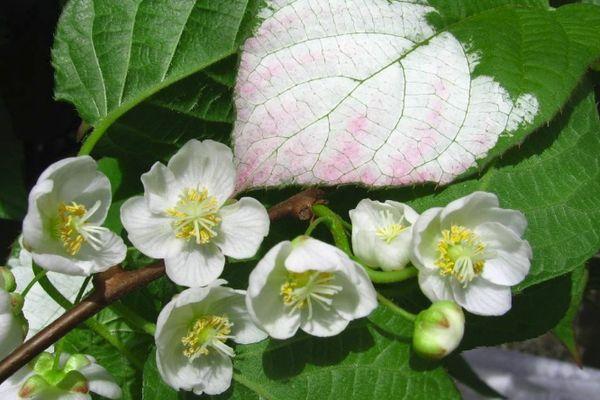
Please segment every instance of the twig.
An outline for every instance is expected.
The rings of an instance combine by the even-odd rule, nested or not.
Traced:
[[[162,261],[140,269],[129,271],[123,270],[120,265],[113,266],[108,270],[94,276],[94,289],[89,296],[68,311],[19,347],[0,363],[0,384],[46,349],[80,324],[96,314],[113,302],[163,276],[166,270]],[[312,217],[312,206],[320,202],[324,192],[318,189],[308,189],[291,197],[272,207],[268,211],[270,220],[274,221],[286,217],[294,217],[302,220],[306,220]]]

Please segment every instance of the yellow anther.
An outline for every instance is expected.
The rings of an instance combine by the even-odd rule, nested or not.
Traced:
[[[59,214],[58,233],[65,249],[70,255],[74,256],[79,252],[85,240],[84,236],[79,232],[79,223],[85,224],[85,221],[81,222],[80,220],[86,215],[87,211],[84,205],[73,202],[69,205],[62,203],[59,206],[58,212]]]
[[[176,231],[176,237],[187,240],[194,238],[197,244],[205,244],[218,234],[213,228],[219,224],[222,219],[218,216],[219,206],[218,200],[214,196],[210,196],[207,189],[200,190],[187,188],[180,196],[178,203],[173,207],[166,210],[167,215],[174,219],[173,226]]]
[[[482,272],[484,267],[485,261],[483,257],[485,246],[479,239],[475,233],[466,227],[458,225],[452,225],[450,229],[446,229],[442,231],[442,237],[438,243],[438,257],[435,263],[440,269],[443,275],[452,275],[461,283],[466,287],[471,280]]]
[[[185,336],[180,340],[184,347],[183,354],[188,358],[193,359],[203,355],[209,355],[211,348],[216,349],[228,355],[232,356],[233,352],[231,348],[223,343],[230,337],[232,324],[226,316],[218,316],[211,315],[204,316],[196,320]]]
[[[376,235],[382,240],[389,244],[399,235],[409,227],[396,223],[395,223],[376,229]]]

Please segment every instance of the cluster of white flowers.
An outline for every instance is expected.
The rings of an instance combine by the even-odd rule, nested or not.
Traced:
[[[469,195],[451,202],[445,208],[432,208],[419,215],[407,205],[390,201],[385,203],[369,200],[362,200],[356,209],[349,212],[352,222],[352,240],[354,252],[366,265],[387,270],[404,269],[409,261],[419,270],[419,284],[424,294],[432,301],[452,300],[472,313],[482,315],[502,315],[511,308],[511,287],[522,281],[529,271],[532,252],[528,242],[522,238],[527,225],[524,215],[519,211],[500,208],[498,198],[493,193],[475,192]]]
[[[281,242],[269,250],[250,273],[247,291],[229,289],[221,278],[226,256],[238,259],[254,257],[269,229],[269,218],[264,205],[250,197],[233,200],[236,176],[231,149],[219,142],[190,140],[164,165],[158,162],[141,177],[145,194],[128,199],[121,207],[121,220],[132,244],[147,256],[164,260],[167,276],[178,285],[188,287],[165,306],[158,317],[155,336],[157,368],[165,382],[174,388],[213,395],[226,391],[233,376],[232,358],[236,355],[231,343],[250,344],[267,338],[286,339],[295,335],[299,329],[313,336],[328,337],[341,333],[351,321],[368,316],[377,306],[377,293],[364,267],[339,248],[307,236]],[[519,211],[501,209],[495,194],[477,192],[439,208],[433,208],[420,215],[408,205],[392,201],[383,203],[365,199],[351,212],[353,254],[364,266],[390,271],[402,270],[412,263],[418,270],[421,289],[434,304],[415,319],[415,351],[429,357],[441,357],[457,347],[464,331],[464,316],[458,304],[474,314],[501,315],[511,307],[511,287],[523,280],[530,268],[531,250],[527,241],[522,239],[527,221]],[[92,158],[85,156],[58,161],[43,173],[29,195],[29,209],[23,225],[23,252],[42,268],[64,274],[86,276],[103,271],[125,259],[126,246],[119,236],[102,226],[111,203],[111,184]],[[121,394],[108,373],[87,355],[61,356],[58,370],[71,385],[57,385],[56,361],[51,377],[44,375],[50,355],[39,356],[35,371],[24,369],[0,387],[0,393],[17,393],[16,398],[69,398],[66,394],[95,392],[105,397],[118,398]],[[16,323],[10,295],[0,288],[0,359],[22,342],[22,325]]]

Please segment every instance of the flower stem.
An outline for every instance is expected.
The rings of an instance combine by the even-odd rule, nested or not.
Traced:
[[[378,291],[377,297],[380,304],[386,307],[391,311],[400,316],[410,321],[415,321],[416,315],[405,310],[397,305],[393,302],[382,295]]]
[[[361,264],[366,271],[370,278],[372,282],[381,284],[402,282],[418,275],[418,270],[414,267],[410,266],[400,270],[394,271],[383,271],[375,270],[369,267],[365,266]]]
[[[132,325],[132,327],[136,328],[140,331],[152,336],[154,335],[156,329],[156,325],[154,323],[150,322],[136,314],[136,313],[126,306],[121,302],[116,302],[111,305],[111,310],[126,320],[126,322]]]
[[[63,344],[63,340],[62,338],[55,344],[54,349],[54,351],[53,370],[58,371],[60,368],[60,359],[62,352]]]
[[[310,236],[314,230],[318,225],[326,220],[326,218],[324,217],[319,217],[310,223],[310,224],[306,230],[305,233],[306,236]]]
[[[85,325],[90,329],[94,331],[123,354],[133,365],[142,370],[144,365],[143,361],[139,360],[133,353],[131,353],[124,343],[110,332],[104,325],[100,324],[97,320],[91,318],[85,321]],[[45,275],[39,278],[39,283],[49,296],[58,304],[66,310],[72,309],[73,305],[70,301],[61,294]],[[44,270],[34,264],[33,269],[36,275]]]
[[[75,299],[74,304],[78,304],[81,300],[82,299],[86,289],[92,277],[93,276],[88,276],[84,281]]]
[[[46,276],[47,272],[46,270],[41,270],[40,272],[36,273],[32,279],[26,287],[21,293],[22,297],[25,298],[28,293],[32,288],[42,277]]]
[[[324,205],[319,204],[312,207],[313,213],[318,217],[323,218],[323,222],[327,225],[333,237],[335,245],[351,257],[352,253],[350,246],[344,227],[344,221],[339,215]]]

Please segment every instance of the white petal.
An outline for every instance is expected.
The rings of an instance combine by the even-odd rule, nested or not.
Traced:
[[[184,241],[176,237],[171,225],[171,219],[151,212],[148,208],[146,201],[142,196],[137,196],[129,199],[121,206],[121,220],[128,233],[128,238],[138,250],[150,257],[159,259],[169,257],[180,253],[185,243]]]
[[[104,271],[113,266],[122,262],[126,255],[126,247],[120,237],[110,231],[105,231],[101,233],[99,238],[102,242],[102,247],[98,250],[93,249],[88,243],[84,243],[79,252],[74,257],[67,253],[62,247],[55,250],[55,253],[42,253],[32,252],[32,258],[39,266],[47,270],[75,276],[88,276],[95,273]]]
[[[531,247],[527,241],[522,239],[512,230],[496,222],[484,223],[477,228],[477,233],[486,245],[486,253],[491,254],[491,258],[486,260],[482,273],[482,278],[499,285],[513,286],[519,283],[525,278],[529,271],[531,263],[532,253]]]
[[[155,335],[155,341],[158,350],[164,349],[168,352],[172,352],[174,343],[179,343],[181,338],[185,335],[189,327],[190,322],[194,321],[194,308],[188,305],[200,302],[208,295],[210,288],[190,288],[175,296],[161,311],[157,319]]]
[[[306,236],[297,238],[293,243],[292,250],[285,260],[285,268],[290,271],[299,273],[311,270],[329,272],[340,270],[344,261],[348,258],[346,254],[336,247],[316,239]]]
[[[47,226],[48,215],[42,214],[37,204],[40,197],[52,197],[48,195],[52,192],[55,184],[51,181],[46,180],[37,183],[32,189],[29,194],[28,209],[27,213],[23,221],[23,242],[27,247],[40,248],[48,243],[50,232],[44,227]],[[58,207],[57,201],[55,200],[49,205],[53,210]]]
[[[440,218],[439,218],[442,208],[431,208],[421,214],[413,226],[412,235],[412,253],[411,260],[414,266],[421,270],[439,270],[435,264],[437,257],[437,245],[441,236]]]
[[[266,209],[260,202],[253,198],[245,197],[235,203],[221,208],[220,213],[222,221],[218,229],[218,234],[213,242],[222,250],[225,255],[239,259],[249,258],[255,255],[264,237],[268,234],[270,222]]]
[[[233,323],[231,334],[235,343],[246,344],[255,343],[265,339],[268,335],[254,324],[250,316],[246,304],[244,291],[237,291],[227,288],[220,289],[230,291],[231,295],[221,300],[217,303],[213,305],[214,314],[219,315],[227,315],[228,319]]]
[[[188,241],[179,254],[165,258],[166,273],[171,280],[179,285],[190,287],[203,286],[211,284],[220,276],[223,271],[225,263],[225,258],[223,254],[215,245],[211,243],[203,245],[199,245],[192,241]]]
[[[382,218],[384,211],[391,211],[391,207],[384,206],[384,203],[367,199],[363,199],[358,204],[355,209],[348,211],[353,229],[358,228],[362,230],[367,230],[374,231],[383,223]]]
[[[363,268],[355,262],[349,260],[340,271],[336,273],[332,284],[342,286],[343,290],[334,296],[331,308],[345,319],[350,320],[356,319],[368,316],[377,306],[376,292],[374,287],[368,276]]]
[[[300,311],[290,312],[284,304],[280,292],[281,285],[287,280],[287,272],[284,266],[285,260],[291,250],[291,245],[289,241],[285,241],[278,244],[268,251],[250,274],[248,288],[246,296],[246,304],[250,315],[256,324],[271,336],[277,339],[287,339],[295,334],[300,325]]]
[[[453,293],[450,284],[449,279],[440,276],[438,272],[420,271],[418,276],[418,280],[421,290],[429,300],[433,302],[443,300],[453,300]]]
[[[14,374],[2,383],[0,385],[0,399],[12,400],[16,400],[21,399],[18,393],[22,385],[34,372],[28,366],[24,366]]]
[[[8,355],[23,342],[23,334],[19,322],[12,314],[11,301],[10,295],[5,290],[0,290],[0,360],[4,359]]]
[[[173,173],[179,185],[188,188],[206,188],[211,196],[215,196],[221,205],[233,194],[236,173],[233,161],[233,156],[230,148],[221,143],[210,140],[200,141],[193,139],[185,144],[168,162],[168,167]]]
[[[490,208],[496,208],[500,205],[498,199],[495,194],[487,192],[476,191],[468,195],[450,202],[443,210],[440,217],[441,217],[442,225],[444,226],[453,224],[464,225],[468,227],[474,227],[475,225],[469,224],[471,218],[475,218],[480,211]]]
[[[108,371],[95,362],[84,367],[79,370],[89,381],[89,387],[90,391],[110,399],[119,399],[122,395],[122,391]]]
[[[148,207],[153,213],[159,213],[163,212],[167,209],[173,207],[177,202],[180,189],[177,185],[175,178],[171,170],[158,161],[149,170],[140,177],[144,187],[144,198],[146,199]]]
[[[505,314],[511,307],[512,302],[511,291],[509,287],[496,285],[481,279],[476,278],[468,284],[467,288],[463,288],[457,281],[452,281],[452,287],[455,301],[468,311],[474,314],[495,316]]]
[[[302,330],[311,335],[321,337],[329,337],[337,335],[343,331],[348,326],[349,322],[333,310],[327,310],[318,304],[314,304],[313,309],[312,318],[308,319],[302,322],[301,327]]]
[[[197,368],[200,376],[201,383],[195,387],[193,390],[195,394],[205,393],[209,395],[215,395],[223,393],[230,387],[233,373],[232,363],[230,358],[219,354],[213,354],[206,357],[201,358],[194,362],[194,367]]]

